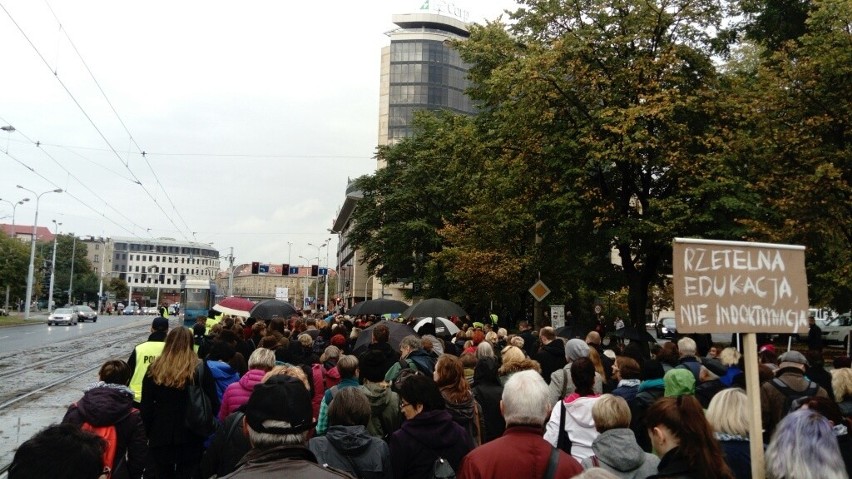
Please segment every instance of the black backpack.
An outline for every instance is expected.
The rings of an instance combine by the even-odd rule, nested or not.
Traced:
[[[786,399],[782,408],[782,418],[800,406],[802,400],[817,395],[820,386],[815,382],[809,380],[808,385],[803,391],[796,391],[789,386],[780,379],[776,377],[770,383],[783,394]]]

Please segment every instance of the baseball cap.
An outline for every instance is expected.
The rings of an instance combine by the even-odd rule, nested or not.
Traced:
[[[779,364],[786,362],[796,363],[808,366],[809,362],[807,360],[804,355],[797,351],[789,351],[782,354],[778,359]]]
[[[169,326],[169,323],[167,319],[163,317],[156,317],[152,323],[152,329],[160,331],[164,330],[168,330]]]
[[[246,406],[246,418],[249,425],[255,432],[275,434],[294,434],[306,431],[313,427],[311,398],[304,384],[296,378],[285,375],[277,375],[271,377],[265,382],[256,385]],[[290,427],[264,427],[264,422],[269,420],[289,422]]]

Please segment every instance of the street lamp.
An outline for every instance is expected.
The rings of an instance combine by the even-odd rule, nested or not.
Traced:
[[[308,293],[308,283],[307,278],[309,277],[310,265],[315,258],[318,263],[319,261],[319,257],[306,258],[306,257],[300,255],[299,257],[306,262],[308,266],[305,277],[306,279],[305,284],[303,290],[303,309],[306,305],[305,301],[307,297]]]
[[[30,200],[28,197],[20,200],[21,201],[13,202],[0,198],[0,201],[11,204],[13,209],[12,220],[12,236],[16,235],[14,231],[15,223],[15,219],[16,209],[18,205],[22,205]]]
[[[327,247],[330,241],[330,237],[326,242],[320,245],[315,245],[311,243],[307,245],[312,247],[317,248],[317,257],[318,269],[320,265],[320,250],[325,247]],[[318,273],[317,280],[315,286],[315,297],[318,302],[319,272]],[[327,298],[326,300],[326,307],[327,305]]]
[[[55,221],[57,220],[52,220],[56,228],[56,232],[54,236],[54,244],[52,256],[51,269],[51,273],[49,285],[48,302],[48,312],[52,313],[54,308],[53,307],[54,304],[53,299],[54,284],[55,272],[55,265],[57,249],[57,242],[59,234],[59,227],[63,224],[60,222]]]
[[[25,301],[25,320],[29,320],[30,314],[30,306],[33,287],[35,250],[37,230],[39,201],[42,195],[50,193],[63,193],[62,189],[49,190],[41,193],[37,193],[20,185],[16,185],[18,188],[31,193],[36,196],[36,202],[34,222],[32,232],[30,257],[28,269],[27,283]]]

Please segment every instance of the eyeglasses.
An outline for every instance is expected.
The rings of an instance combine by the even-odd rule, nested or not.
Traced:
[[[404,400],[400,402],[400,410],[401,410],[408,406],[411,406],[411,404],[406,402]]]

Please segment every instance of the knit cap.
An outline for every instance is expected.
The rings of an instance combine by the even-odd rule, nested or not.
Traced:
[[[665,389],[664,392],[665,397],[673,397],[684,395],[693,395],[695,392],[695,377],[689,369],[675,368],[668,371],[664,376],[663,380]]]

